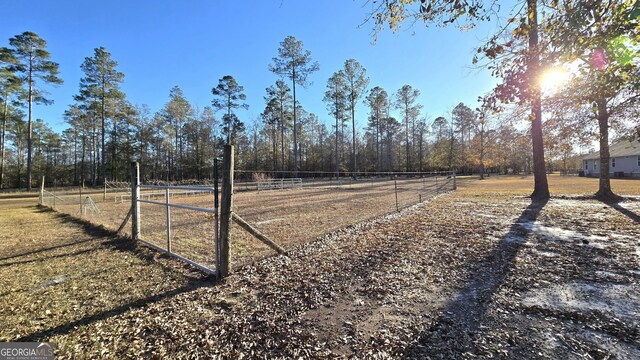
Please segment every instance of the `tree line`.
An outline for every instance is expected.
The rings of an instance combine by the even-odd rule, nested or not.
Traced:
[[[537,170],[535,151],[531,151],[531,139],[537,136],[535,126],[522,126],[529,118],[531,72],[527,72],[527,47],[502,42],[504,37],[493,38],[477,52],[495,66],[494,74],[508,80],[480,99],[478,107],[460,103],[448,113],[432,118],[425,113],[425,106],[417,101],[421,91],[408,84],[390,91],[379,86],[371,86],[365,67],[354,59],[349,59],[327,79],[324,99],[331,122],[321,121],[318,115],[308,112],[297,98],[297,92],[309,85],[309,78],[320,68],[302,42],[290,35],[282,41],[269,68],[278,79],[265,90],[263,109],[258,119],[239,119],[236,109],[248,107],[243,87],[230,75],[223,76],[212,89],[212,104],[200,109],[191,104],[177,85],[171,89],[165,107],[154,112],[147,105],[133,105],[119,87],[125,79],[111,55],[104,47],[97,48],[80,66],[85,76],[80,80],[78,93],[63,115],[70,128],[57,134],[40,119],[33,120],[32,103],[50,103],[41,87],[45,84],[61,84],[57,64],[51,60],[44,40],[34,33],[26,32],[9,39],[9,47],[0,48],[0,97],[2,101],[2,156],[0,166],[0,187],[30,187],[42,176],[66,185],[86,183],[97,185],[107,180],[126,180],[129,175],[129,161],[139,159],[143,179],[183,180],[211,178],[213,171],[213,159],[220,156],[223,143],[236,144],[237,168],[242,170],[272,172],[272,176],[299,176],[299,172],[323,172],[327,176],[354,176],[359,172],[456,170],[462,172],[484,172],[516,173]],[[594,132],[589,121],[589,103],[576,104],[575,97],[553,94],[540,100],[552,112],[545,122],[543,170],[577,168],[575,147],[585,146],[603,131]],[[628,124],[629,101],[618,101],[621,110],[609,111],[616,124]],[[531,32],[526,16],[512,33],[515,39],[525,39]],[[626,82],[618,85],[618,92],[606,96],[618,99],[620,93],[633,95]],[[393,14],[397,15],[412,2],[390,2],[398,7]],[[543,59],[558,62],[565,58],[553,52]],[[396,24],[394,18],[382,16],[377,24]],[[447,15],[449,2],[444,0],[438,16]],[[356,114],[359,103],[366,104],[367,114]],[[577,80],[587,78],[593,71],[586,67]],[[357,120],[365,117],[366,125],[358,129]],[[583,90],[574,92],[588,98],[589,93]],[[421,7],[420,12],[427,15],[432,10]],[[385,14],[391,8],[381,8],[378,13]],[[514,50],[505,55],[508,44]],[[560,33],[569,39],[573,33]],[[549,41],[550,36],[542,36],[543,41]],[[637,66],[624,71],[637,71]]]

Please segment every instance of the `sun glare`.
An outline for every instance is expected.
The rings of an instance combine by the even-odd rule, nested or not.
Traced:
[[[559,90],[562,86],[564,82],[568,79],[568,73],[565,69],[561,68],[551,68],[544,71],[540,79],[541,85],[543,91],[550,91],[555,92]]]

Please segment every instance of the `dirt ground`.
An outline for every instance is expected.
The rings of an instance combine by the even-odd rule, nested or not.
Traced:
[[[220,284],[175,261],[72,218],[34,207],[0,206],[0,275],[5,285],[0,291],[0,340],[53,341],[58,357],[171,358],[490,358],[634,359],[640,357],[640,181],[614,182],[614,190],[631,198],[612,205],[583,197],[598,185],[589,179],[550,177],[552,200],[534,205],[525,197],[531,188],[531,178],[493,177],[484,181],[462,180],[458,190],[392,215],[338,230],[311,242],[292,246],[289,257],[271,257],[242,268]]]

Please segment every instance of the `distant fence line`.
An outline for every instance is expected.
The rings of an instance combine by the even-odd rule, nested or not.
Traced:
[[[228,171],[220,170],[221,177],[232,187],[223,192],[224,182],[219,184],[214,180],[198,180],[190,179],[175,181],[141,179],[136,175],[135,187],[125,181],[106,181],[102,189],[67,188],[66,190],[41,188],[40,204],[124,233],[160,251],[164,251],[208,272],[226,276],[229,268],[229,259],[225,260],[225,252],[231,251],[233,267],[241,266],[262,257],[285,252],[292,246],[311,241],[332,231],[404,209],[456,188],[455,172],[346,172],[298,171],[296,178],[294,172],[234,170],[230,165]],[[232,210],[218,209],[218,202],[226,202],[213,195],[219,191],[225,195],[234,197]],[[218,223],[218,213],[226,222],[225,227]],[[235,230],[231,231],[231,221]]]

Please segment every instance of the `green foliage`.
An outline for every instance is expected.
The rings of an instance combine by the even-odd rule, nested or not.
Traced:
[[[14,63],[10,68],[18,77],[19,81],[26,89],[28,108],[27,151],[27,179],[26,186],[28,191],[31,191],[32,179],[32,105],[34,103],[50,104],[52,102],[45,97],[46,92],[37,86],[38,82],[49,84],[58,85],[63,83],[62,79],[58,77],[59,71],[58,64],[50,60],[50,54],[46,49],[46,41],[34,33],[28,31],[10,38],[9,43],[12,47],[11,52],[15,59]]]
[[[226,112],[223,116],[222,128],[225,135],[227,144],[231,144],[238,134],[244,131],[244,124],[233,112],[234,109],[242,108],[245,109],[249,106],[243,101],[246,100],[246,96],[243,92],[245,87],[239,85],[231,75],[225,75],[219,82],[217,86],[212,89],[214,97],[212,101],[213,108],[217,111],[226,110]]]
[[[366,19],[374,22],[374,32],[377,33],[386,27],[395,32],[401,27],[403,22],[408,21],[412,23],[421,22],[427,25],[432,24],[443,26],[450,24],[455,24],[459,27],[464,29],[474,26],[476,22],[489,20],[499,7],[497,1],[493,0],[488,2],[477,0],[466,1],[452,0],[437,0],[433,1],[417,0],[372,0],[371,5],[371,11]]]
[[[100,159],[101,181],[104,182],[107,177],[107,154],[106,139],[107,127],[110,119],[113,124],[115,134],[116,128],[118,108],[118,103],[124,101],[125,95],[121,92],[119,88],[124,79],[124,74],[116,70],[118,63],[111,58],[111,54],[104,47],[94,48],[94,55],[86,58],[81,66],[84,76],[80,81],[80,86],[79,95],[75,96],[75,100],[83,104],[86,109],[91,109],[100,120],[101,155]],[[116,156],[117,144],[113,144],[112,161]],[[115,176],[112,165],[112,177]],[[95,184],[96,180],[95,177],[92,182]],[[113,139],[117,139],[114,134]]]
[[[381,133],[381,122],[383,115],[388,109],[390,105],[389,97],[387,93],[383,88],[376,86],[370,90],[369,94],[365,99],[365,104],[367,104],[370,109],[370,114],[368,124],[368,128],[373,131],[375,142],[376,151],[375,156],[375,169],[379,171],[381,164],[380,142],[382,134]]]
[[[369,79],[366,74],[366,70],[356,59],[349,59],[345,61],[343,70],[345,83],[345,91],[348,102],[348,108],[351,112],[352,128],[352,171],[358,172],[356,152],[356,136],[355,111],[357,102],[363,95],[369,83]]]
[[[396,93],[394,106],[402,112],[405,126],[405,161],[406,163],[405,170],[408,171],[412,170],[412,163],[411,154],[413,150],[415,134],[415,121],[419,116],[423,105],[415,103],[420,95],[420,91],[405,83]]]
[[[46,41],[33,32],[28,31],[10,38],[9,43],[13,48],[12,51],[13,55],[17,61],[15,62],[14,69],[17,74],[21,74],[20,80],[28,86],[34,86],[37,78],[45,83],[58,85],[63,83],[62,79],[58,77],[59,72],[59,68],[58,64],[50,60],[51,55],[46,49]],[[43,103],[50,102],[42,96],[42,92],[35,91],[33,95],[35,99]]]
[[[326,104],[328,111],[333,115],[337,122],[345,121],[347,115],[348,105],[346,89],[346,81],[343,69],[333,73],[331,77],[328,79],[323,100]]]
[[[304,88],[309,84],[308,79],[309,75],[319,70],[319,63],[311,60],[311,52],[308,50],[304,50],[302,41],[298,41],[294,36],[288,36],[280,44],[278,51],[278,56],[273,58],[273,64],[269,64],[269,70],[282,77],[288,78],[292,81],[293,97],[293,120],[294,171],[297,175],[298,165],[298,145],[297,140],[298,134],[296,100],[296,83]]]
[[[269,70],[278,75],[292,80],[294,84],[294,89],[296,84],[305,87],[309,84],[308,79],[309,75],[319,70],[319,64],[311,59],[311,51],[303,49],[303,42],[298,40],[293,36],[287,36],[278,48],[278,56],[272,59],[273,63],[269,65]]]

